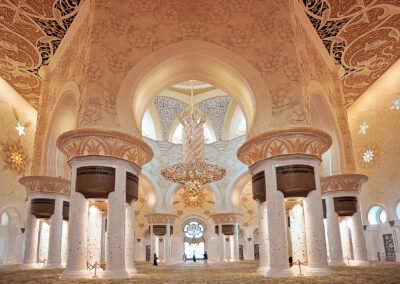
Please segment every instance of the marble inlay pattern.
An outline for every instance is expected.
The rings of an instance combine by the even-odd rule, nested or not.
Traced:
[[[198,108],[205,113],[206,113],[207,117],[209,117],[213,123],[217,131],[218,137],[222,137],[222,129],[226,113],[230,103],[232,102],[232,98],[230,97],[218,97],[220,98],[216,98],[205,101],[197,105]]]
[[[163,138],[166,139],[168,131],[177,115],[183,111],[183,110],[189,106],[186,104],[176,100],[168,98],[162,97],[156,97],[152,100],[159,114],[161,123],[162,124]]]

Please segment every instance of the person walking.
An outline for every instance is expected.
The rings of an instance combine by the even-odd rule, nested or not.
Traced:
[[[153,265],[156,266],[158,266],[157,259],[158,261],[158,258],[155,252],[153,257],[154,261],[153,259]]]
[[[204,254],[204,265],[207,265],[208,263],[208,256],[206,251]]]

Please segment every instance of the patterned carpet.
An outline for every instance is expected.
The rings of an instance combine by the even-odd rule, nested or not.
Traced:
[[[58,269],[54,270],[46,270],[42,269],[34,270],[21,270],[14,266],[0,267],[0,283],[128,283],[149,283],[153,284],[160,283],[168,284],[177,283],[190,283],[194,284],[213,283],[306,283],[355,283],[359,284],[370,283],[380,284],[381,283],[389,283],[396,284],[400,283],[400,263],[382,263],[375,262],[369,267],[333,267],[334,275],[327,277],[299,277],[280,279],[271,279],[255,274],[257,263],[252,261],[246,261],[238,263],[211,264],[206,267],[201,263],[178,263],[170,265],[166,265],[160,264],[157,268],[147,263],[137,263],[138,275],[134,278],[127,280],[93,280],[89,279],[81,280],[69,280],[59,279],[62,270]]]

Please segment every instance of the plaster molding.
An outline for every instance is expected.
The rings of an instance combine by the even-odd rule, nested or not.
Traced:
[[[150,146],[142,140],[133,136],[120,132],[109,130],[96,129],[92,128],[85,129],[78,129],[65,132],[59,136],[56,143],[61,152],[67,156],[67,160],[80,156],[94,155],[109,156],[115,157],[130,161],[134,163],[140,167],[144,164],[148,163],[153,157],[153,152]]]
[[[305,154],[314,155],[321,158],[322,154],[328,150],[332,143],[332,140],[329,134],[319,129],[304,127],[296,127],[291,128],[275,130],[263,133],[246,141],[239,149],[237,153],[238,159],[249,166],[253,165],[257,162],[265,159],[280,155],[300,153]]]
[[[19,182],[26,187],[28,195],[35,193],[49,193],[54,194],[52,193],[62,194],[68,196],[70,195],[70,181],[65,179],[47,176],[26,176],[19,179]]]
[[[150,214],[145,215],[145,216],[148,221],[149,224],[166,225],[170,224],[171,225],[173,224],[178,217],[179,216],[174,214],[160,213],[152,213]]]
[[[361,185],[368,180],[367,176],[360,174],[342,174],[340,175],[336,175],[324,177],[321,178],[321,189],[322,193],[337,192],[349,192],[354,191],[359,192],[361,189]]]
[[[216,213],[209,216],[213,219],[213,220],[215,224],[235,224],[239,223],[239,219],[241,218],[242,214],[237,212],[235,213]]]

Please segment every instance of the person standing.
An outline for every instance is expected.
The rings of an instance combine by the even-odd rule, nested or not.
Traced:
[[[196,262],[196,258],[195,254],[193,254],[193,258],[194,264]]]
[[[204,265],[207,265],[208,263],[208,256],[206,251],[204,254]]]
[[[153,265],[158,266],[157,259],[158,261],[158,258],[155,252],[153,257],[154,261],[153,259]]]
[[[186,263],[187,256],[185,252],[183,255],[183,261]]]

